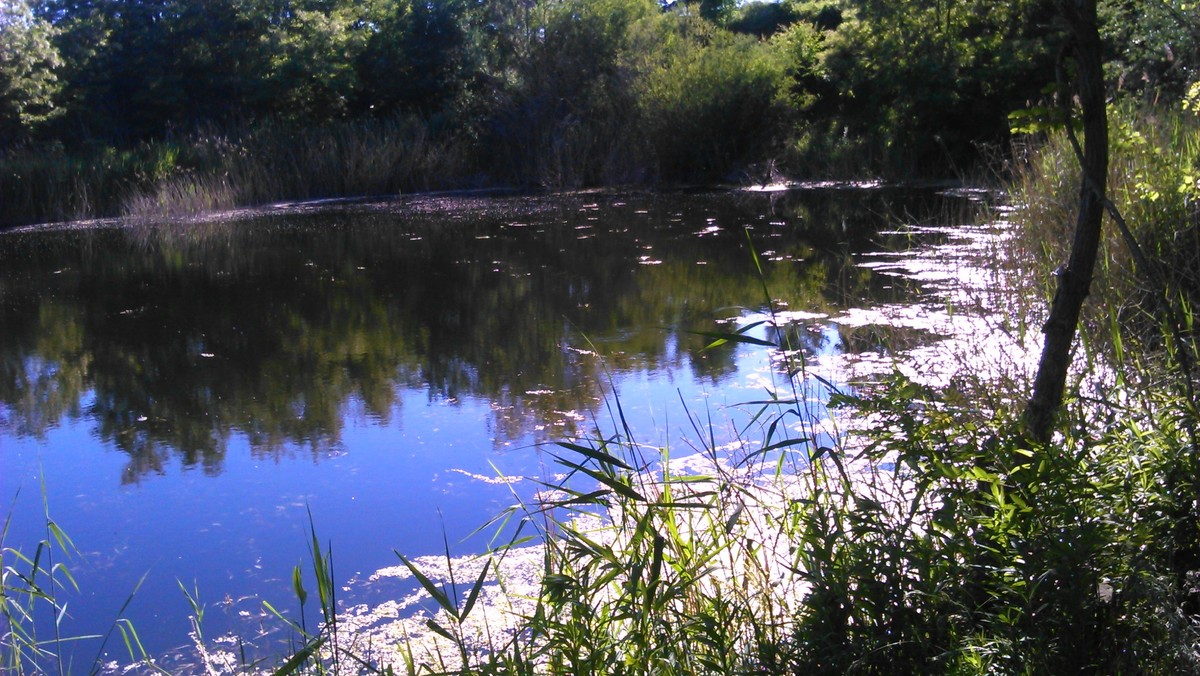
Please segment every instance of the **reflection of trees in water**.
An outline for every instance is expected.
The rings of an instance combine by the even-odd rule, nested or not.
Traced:
[[[340,444],[345,415],[354,404],[379,424],[391,424],[402,401],[399,390],[422,390],[437,400],[486,399],[493,405],[492,432],[499,442],[533,434],[545,439],[576,431],[572,411],[594,409],[608,383],[599,357],[614,371],[689,369],[694,377],[716,384],[736,371],[733,349],[703,350],[707,340],[689,332],[720,330],[718,321],[763,304],[761,281],[755,277],[742,228],[749,225],[755,248],[766,257],[766,287],[792,309],[827,312],[847,300],[881,292],[876,278],[849,262],[878,226],[875,221],[849,223],[857,212],[824,195],[768,212],[763,199],[693,195],[682,198],[585,196],[550,200],[474,200],[449,213],[418,204],[409,210],[356,209],[206,226],[196,230],[109,230],[8,236],[0,244],[0,323],[0,422],[14,435],[40,435],[64,418],[91,417],[99,436],[131,457],[123,481],[162,471],[172,458],[219,474],[231,435],[245,435],[255,455],[272,460],[299,452],[317,457]]]
[[[79,418],[81,397],[87,391],[91,357],[83,348],[83,332],[68,309],[53,299],[48,299],[40,305],[30,298],[17,298],[7,288],[0,286],[0,404],[0,426],[12,429],[17,435],[39,437],[64,418]]]

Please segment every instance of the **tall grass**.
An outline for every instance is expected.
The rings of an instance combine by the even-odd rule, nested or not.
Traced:
[[[1150,110],[1119,103],[1110,112],[1111,157],[1109,175],[1109,198],[1128,226],[1128,237],[1111,218],[1106,225],[1103,250],[1094,282],[1086,332],[1097,336],[1107,332],[1106,317],[1115,313],[1130,329],[1135,321],[1150,330],[1143,335],[1154,338],[1160,318],[1155,315],[1165,301],[1183,302],[1191,309],[1200,301],[1200,114],[1161,106]],[[1026,142],[1012,186],[1023,256],[1041,270],[1052,270],[1065,262],[1078,187],[1078,163],[1065,133],[1055,132]],[[1052,280],[1043,275],[1043,292],[1049,291]]]
[[[164,177],[165,173],[174,170],[178,147],[170,143],[140,145],[132,149],[122,151],[111,148],[90,148],[69,152],[58,146],[16,150],[0,155],[0,226],[63,220],[74,220],[119,214],[122,199],[136,189]]]
[[[402,120],[334,123],[314,128],[295,128],[280,124],[264,124],[238,134],[199,133],[189,141],[188,161],[173,174],[130,193],[122,200],[123,215],[145,218],[188,216],[214,210],[286,200],[391,194],[453,184],[466,165],[462,149],[454,147],[453,141],[435,141],[424,121]]]
[[[393,665],[408,673],[724,674],[729,673],[1191,673],[1200,668],[1191,589],[1176,572],[1191,493],[1166,486],[1198,475],[1185,424],[1195,413],[1169,394],[1142,392],[1149,400],[1125,399],[1127,408],[1080,412],[1052,446],[1028,449],[1007,412],[984,418],[937,391],[897,377],[871,396],[839,398],[871,424],[834,447],[814,448],[800,438],[778,438],[760,449],[800,451],[812,461],[764,463],[762,455],[725,463],[709,448],[709,473],[674,474],[665,451],[646,449],[621,432],[563,445],[555,460],[569,475],[553,499],[514,508],[513,515],[535,528],[544,548],[540,591],[515,627],[481,651],[460,630],[489,571],[480,568],[465,605],[422,575],[422,584],[442,610],[431,622],[450,659]]]
[[[273,121],[227,132],[207,128],[187,135],[142,143],[125,152],[109,148],[68,153],[60,148],[15,151],[0,158],[0,225],[115,216],[154,219],[191,216],[210,211],[285,200],[376,195],[459,185],[472,170],[472,156],[466,143],[438,133],[432,124],[413,118],[329,123],[318,127],[299,127]]]
[[[123,615],[137,593],[137,587],[130,592],[105,636],[72,634],[67,611],[72,595],[81,591],[71,572],[71,563],[78,560],[79,553],[70,537],[50,514],[48,495],[43,482],[40,489],[43,509],[44,538],[35,544],[32,552],[7,545],[14,510],[9,510],[0,533],[0,673],[19,675],[26,674],[48,674],[99,673],[104,667],[102,660],[106,647],[116,634],[120,634],[129,663],[141,666],[147,673],[160,672],[143,646],[134,624]],[[91,663],[76,660],[86,645],[99,644]]]

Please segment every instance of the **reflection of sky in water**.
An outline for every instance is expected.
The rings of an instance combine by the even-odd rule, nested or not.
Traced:
[[[45,476],[51,514],[81,548],[84,556],[69,564],[84,592],[71,602],[73,632],[102,632],[144,573],[149,573],[129,612],[144,641],[160,651],[186,640],[188,607],[175,578],[197,588],[212,608],[206,619],[212,632],[223,628],[222,599],[255,596],[286,604],[291,602],[290,571],[297,563],[306,563],[306,507],[312,509],[320,536],[332,543],[338,576],[357,577],[396,562],[392,547],[414,556],[440,553],[445,533],[455,554],[480,549],[485,539],[460,540],[513,501],[509,487],[472,478],[502,475],[549,480],[560,470],[532,439],[499,440],[491,428],[495,415],[491,402],[473,398],[430,400],[423,391],[404,391],[390,424],[380,425],[351,401],[339,443],[315,461],[306,449],[296,448],[276,459],[255,457],[243,435],[230,436],[219,478],[173,463],[162,474],[113,490],[126,462],[119,452],[80,452],[98,446],[88,421],[67,422],[47,431],[44,440],[4,436],[3,493],[9,497],[20,487],[8,546],[40,540],[38,472]],[[714,419],[717,444],[724,444],[745,416],[735,404],[766,395],[746,386],[715,390],[692,377],[683,371],[624,370],[611,374],[623,411],[639,444],[670,448],[676,456],[695,452],[690,415]],[[604,403],[561,413],[583,419],[582,431],[596,422],[607,436],[617,429]],[[762,348],[740,348],[737,364],[753,381],[770,373]],[[529,497],[537,486],[528,481],[515,485],[517,492]],[[361,591],[348,590],[342,600],[364,602]]]
[[[346,603],[368,602],[395,589],[359,583],[377,569],[397,563],[392,548],[416,556],[441,553],[444,536],[455,553],[479,551],[487,537],[467,534],[512,502],[512,490],[527,498],[538,488],[533,480],[507,484],[477,479],[502,475],[550,481],[560,472],[546,445],[574,433],[616,433],[614,393],[637,441],[680,458],[712,444],[737,457],[760,432],[750,422],[766,400],[799,396],[817,407],[792,418],[793,434],[805,434],[808,413],[817,418],[828,387],[809,377],[792,389],[777,358],[760,345],[741,344],[704,350],[699,332],[737,332],[761,340],[788,340],[792,364],[839,385],[861,378],[867,358],[844,359],[844,351],[880,357],[922,345],[977,317],[943,311],[970,238],[931,246],[920,256],[876,255],[878,219],[860,227],[857,244],[840,243],[846,222],[832,206],[783,206],[763,195],[733,208],[713,198],[694,198],[696,211],[674,204],[612,203],[618,225],[605,232],[591,204],[547,216],[539,211],[466,233],[451,252],[436,228],[395,237],[409,246],[430,245],[421,255],[441,262],[420,272],[401,247],[397,264],[378,253],[391,239],[356,250],[353,232],[292,260],[278,250],[303,246],[304,237],[278,225],[253,263],[241,263],[216,239],[164,250],[171,297],[152,297],[144,279],[78,310],[85,319],[46,348],[29,349],[46,331],[22,312],[71,314],[70,298],[21,296],[0,285],[0,304],[13,328],[0,352],[28,386],[0,390],[0,500],[15,500],[7,544],[28,551],[43,537],[39,477],[44,475],[51,513],[84,553],[68,564],[84,592],[70,601],[70,632],[103,633],[139,579],[149,573],[127,614],[153,653],[186,644],[189,608],[176,580],[197,589],[208,606],[206,632],[215,636],[241,612],[259,613],[259,598],[292,607],[290,569],[306,562],[307,509],[312,509],[319,536],[333,546],[335,568]],[[319,403],[334,406],[340,430],[305,426],[280,438],[281,421],[252,443],[252,421],[218,420],[221,398],[238,397],[247,414],[303,417]],[[43,424],[32,425],[35,411],[66,383],[63,364],[41,363],[40,349],[95,356],[77,368],[92,379]],[[305,330],[238,338],[255,323],[223,314],[230,307],[259,307],[244,295],[262,294],[267,314],[284,302],[303,309],[262,320],[269,328],[288,321]],[[782,291],[773,329],[739,228],[756,223],[769,282]],[[153,411],[193,411],[196,430],[179,438],[207,449],[200,458],[178,453],[167,443],[180,423],[158,419]],[[128,331],[159,331],[144,344],[170,342],[171,331],[190,332],[179,355],[155,358]],[[279,394],[261,380],[328,377],[300,397],[263,402]],[[161,309],[201,288],[195,329]],[[211,369],[175,407],[168,368],[180,361],[179,382]],[[116,446],[132,439],[158,449],[132,476],[130,455]],[[214,249],[212,275],[192,273],[188,246]],[[837,220],[843,232],[793,239],[809,220]],[[277,269],[298,279],[273,290],[256,274]],[[495,338],[473,342],[461,334],[486,321]],[[122,278],[99,262],[88,273],[112,285]],[[380,367],[383,379],[371,375],[372,358],[402,342]],[[407,298],[413,283],[443,293],[445,297]],[[503,333],[509,329],[538,340],[507,346]],[[521,323],[527,314],[547,318],[544,329]],[[346,396],[331,403],[319,399],[335,387]],[[409,327],[411,317],[435,317],[423,327]],[[391,264],[396,280],[374,276]],[[222,296],[232,279],[249,283]],[[330,365],[304,362],[333,353]],[[146,317],[157,311],[168,317],[158,324]],[[781,451],[803,458],[802,446]]]

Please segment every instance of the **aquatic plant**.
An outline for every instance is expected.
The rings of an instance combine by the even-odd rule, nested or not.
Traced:
[[[79,553],[70,537],[50,514],[49,500],[44,480],[40,483],[45,535],[30,553],[6,544],[14,512],[10,508],[0,532],[0,672],[7,674],[71,674],[85,668],[91,674],[111,666],[105,662],[105,649],[115,632],[120,634],[129,663],[140,665],[150,672],[166,673],[159,669],[143,646],[133,623],[122,615],[136,596],[140,584],[129,593],[105,635],[79,635],[70,632],[68,609],[70,595],[80,591],[68,563],[78,559]],[[77,662],[75,646],[98,641],[98,647],[91,663]]]

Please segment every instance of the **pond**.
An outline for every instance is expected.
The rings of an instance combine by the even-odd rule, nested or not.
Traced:
[[[738,438],[757,401],[787,380],[769,349],[745,342],[708,347],[712,334],[752,326],[772,309],[792,324],[800,352],[836,387],[850,387],[858,366],[914,355],[953,332],[945,324],[981,317],[946,311],[982,241],[967,227],[979,195],[929,190],[835,186],[778,192],[602,193],[546,197],[435,196],[330,204],[287,205],[186,224],[119,223],[34,228],[0,234],[0,499],[10,524],[4,545],[30,554],[46,534],[46,510],[80,550],[66,562],[80,588],[68,593],[67,634],[106,634],[123,608],[152,655],[187,649],[192,609],[180,586],[206,606],[205,633],[240,630],[262,614],[262,600],[291,609],[291,568],[306,562],[310,512],[320,539],[331,546],[343,603],[371,603],[395,591],[364,583],[371,571],[397,563],[393,549],[410,556],[482,551],[489,535],[469,533],[537,484],[506,484],[499,476],[554,480],[553,442],[612,427],[616,401],[638,442],[682,455],[696,451],[695,417],[718,448]],[[75,662],[88,665],[98,656],[99,639],[75,644]],[[109,641],[101,660],[122,658],[119,636]],[[770,338],[763,324],[749,334]]]

